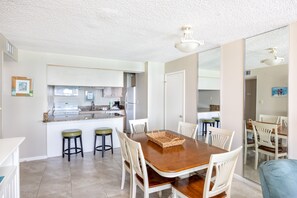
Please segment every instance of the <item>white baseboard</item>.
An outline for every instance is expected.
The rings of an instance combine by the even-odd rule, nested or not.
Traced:
[[[21,157],[20,162],[32,161],[46,159],[49,157],[45,156],[37,156],[35,157],[26,158],[22,158]]]
[[[234,178],[246,184],[255,189],[259,191],[262,191],[260,184],[253,182],[237,174],[234,174]]]

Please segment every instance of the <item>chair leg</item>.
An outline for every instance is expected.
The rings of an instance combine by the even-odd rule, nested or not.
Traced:
[[[65,138],[63,138],[62,152],[62,156],[64,159],[64,157],[65,153],[64,155],[65,149]]]
[[[71,151],[70,146],[71,146],[70,142],[71,138],[68,138],[68,161],[70,161],[70,149]]]
[[[126,173],[124,161],[122,161],[122,174],[121,187],[122,191],[124,189],[125,177]]]
[[[75,152],[77,156],[77,137],[74,137],[75,147]]]
[[[102,135],[102,159],[104,157],[105,147],[105,135]]]
[[[163,197],[162,196],[162,191],[159,191],[158,194],[159,198]]]
[[[255,160],[255,165],[254,169],[257,170],[258,164],[258,155],[259,155],[256,149]]]
[[[246,164],[247,158],[247,147],[245,147],[244,152],[244,164]]]
[[[94,144],[94,154],[95,156],[96,148],[96,143],[97,135],[95,135]]]
[[[113,138],[111,133],[111,149],[113,155]]]
[[[80,139],[81,151],[81,156],[84,157],[83,150],[82,137],[80,135]]]

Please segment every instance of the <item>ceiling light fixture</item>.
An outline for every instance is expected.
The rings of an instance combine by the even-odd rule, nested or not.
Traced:
[[[202,41],[194,40],[192,37],[192,26],[190,25],[185,25],[182,27],[183,35],[180,40],[179,42],[175,44],[175,48],[176,48],[182,52],[186,52],[187,53],[195,51],[200,45],[204,45],[204,41]]]
[[[277,54],[277,52],[276,48],[267,48],[269,49],[265,49],[269,51],[267,52],[273,55],[273,57],[271,58],[261,60],[261,63],[263,63],[267,65],[272,66],[277,65],[284,61],[284,58],[280,57],[279,57],[275,54]]]

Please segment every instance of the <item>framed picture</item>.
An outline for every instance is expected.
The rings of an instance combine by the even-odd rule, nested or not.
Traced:
[[[94,92],[90,91],[86,91],[85,93],[86,97],[86,100],[94,100]]]
[[[272,87],[272,96],[274,97],[287,96],[288,94],[288,88],[286,87]]]
[[[33,80],[26,77],[13,76],[12,79],[12,88],[11,95],[14,96],[33,96],[32,81]]]

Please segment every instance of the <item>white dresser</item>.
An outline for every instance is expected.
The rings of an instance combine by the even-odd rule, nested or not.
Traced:
[[[20,180],[19,159],[19,148],[20,144],[26,139],[23,137],[18,137],[14,138],[0,139],[0,176],[4,176],[4,178],[0,184],[0,198],[19,198],[20,196]]]

